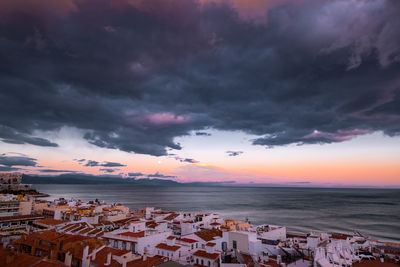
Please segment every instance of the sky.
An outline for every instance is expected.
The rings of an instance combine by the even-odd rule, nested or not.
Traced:
[[[3,0],[0,6],[0,171],[54,176],[69,173],[82,173],[130,178],[171,179],[182,182],[205,181],[246,184],[264,184],[306,186],[359,186],[400,187],[400,15],[400,2],[396,0],[102,0],[95,1],[82,0]]]

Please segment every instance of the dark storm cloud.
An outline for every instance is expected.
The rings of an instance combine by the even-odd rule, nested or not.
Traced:
[[[25,156],[9,156],[5,154],[0,154],[0,164],[8,167],[19,166],[37,166],[37,159]]]
[[[29,135],[25,133],[19,132],[9,127],[2,125],[0,125],[0,140],[6,143],[15,144],[28,144],[40,146],[57,147],[58,145],[46,139]]]
[[[392,136],[400,134],[400,16],[400,2],[395,0],[377,1],[286,1],[269,10],[266,24],[256,24],[240,19],[236,11],[227,5],[206,5],[201,8],[195,1],[161,0],[142,1],[142,5],[132,5],[124,1],[64,1],[52,9],[53,2],[42,0],[36,5],[15,5],[13,1],[3,1],[0,7],[0,90],[0,137],[4,142],[48,146],[58,145],[38,136],[38,131],[51,131],[67,126],[83,130],[87,141],[95,146],[153,155],[166,155],[168,150],[182,148],[173,138],[212,128],[233,131],[238,130],[260,136],[252,142],[268,147],[291,144],[307,144],[341,142],[362,134],[379,131]]]
[[[230,150],[225,152],[229,155],[227,156],[237,156],[244,153],[243,151],[234,151]]]

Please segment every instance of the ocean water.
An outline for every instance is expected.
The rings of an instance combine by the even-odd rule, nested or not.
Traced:
[[[382,240],[400,242],[400,189],[353,189],[266,187],[151,187],[128,185],[53,185],[42,184],[34,186],[41,192],[50,194],[49,200],[61,197],[80,199],[85,201],[97,199],[111,203],[120,203],[134,209],[150,206],[160,207],[166,210],[183,211],[217,212],[225,219],[229,218],[241,220],[249,219],[251,223],[256,224],[268,223],[287,226],[288,231],[297,232],[322,231],[346,233],[352,233],[354,229],[365,235]]]

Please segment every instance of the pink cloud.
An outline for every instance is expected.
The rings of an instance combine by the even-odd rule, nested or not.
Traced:
[[[172,113],[152,113],[154,114],[150,114],[146,115],[146,119],[153,124],[157,125],[174,124],[181,124],[187,122],[188,120],[189,119],[184,116],[178,115],[176,115]]]
[[[161,126],[176,125],[183,124],[189,122],[190,118],[187,116],[179,115],[169,112],[161,112],[157,113],[145,112],[140,112],[132,110],[127,110],[125,114],[129,123],[140,124],[138,125],[147,126],[152,125],[157,126]]]

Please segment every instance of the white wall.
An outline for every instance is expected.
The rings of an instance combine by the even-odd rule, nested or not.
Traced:
[[[271,230],[267,232],[262,232],[260,236],[262,238],[272,240],[286,240],[286,227],[279,227],[279,228],[272,230]]]

